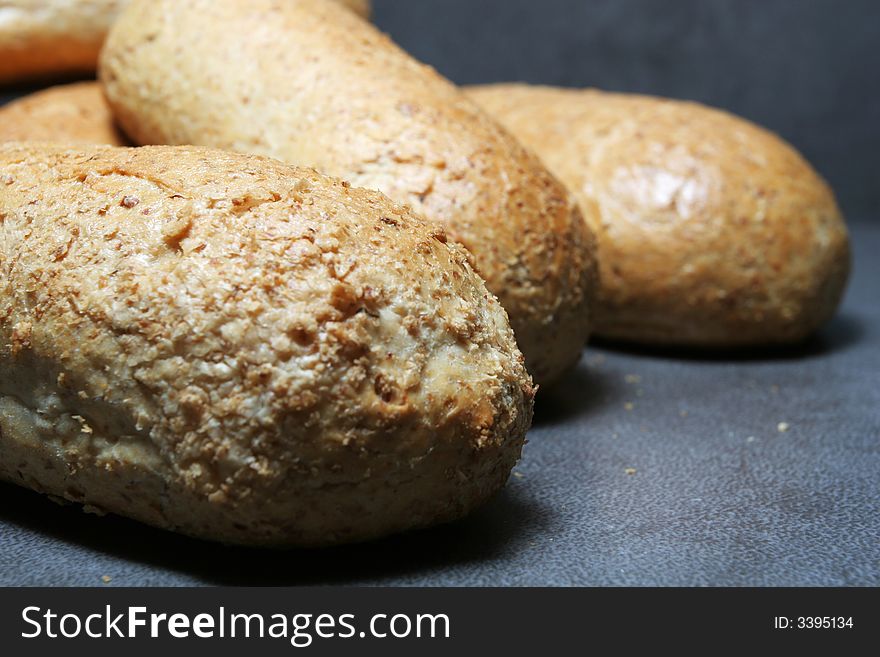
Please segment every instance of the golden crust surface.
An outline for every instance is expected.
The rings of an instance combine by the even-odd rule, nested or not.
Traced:
[[[502,486],[519,454],[531,419],[533,388],[503,309],[469,265],[467,253],[437,228],[382,195],[266,158],[186,147],[111,148],[9,143],[0,145],[0,478],[91,507],[199,537],[234,543],[281,546],[344,543],[449,520],[463,515]]]
[[[798,341],[814,331],[834,314],[844,291],[850,264],[847,230],[831,190],[800,154],[774,134],[728,113],[692,103],[643,96],[512,84],[472,88],[468,94],[539,154],[550,168],[574,192],[598,242],[601,288],[595,311],[595,333],[608,338],[650,343],[721,347]]]
[[[0,12],[0,83],[40,76],[88,73],[94,71],[101,45],[112,22],[128,0],[6,0]]]
[[[370,0],[337,0],[363,18],[369,18],[371,14],[371,4]]]
[[[128,142],[116,126],[99,83],[95,82],[80,82],[48,88],[18,99],[0,107],[0,141],[37,141],[76,144],[124,146]]]
[[[36,77],[94,73],[101,46],[111,25],[121,10],[131,0],[4,0],[0,5],[0,84]],[[370,14],[370,0],[337,0],[365,18]]]
[[[359,186],[379,190],[441,224],[475,255],[475,266],[506,309],[529,368],[539,384],[551,381],[578,359],[589,330],[589,306],[596,275],[592,238],[568,192],[535,157],[444,78],[407,55],[371,25],[319,0],[303,0],[285,5],[274,0],[196,0],[184,3],[173,0],[136,0],[114,26],[103,54],[100,75],[114,112],[127,134],[140,143],[189,143],[272,156],[292,163],[309,165]]]

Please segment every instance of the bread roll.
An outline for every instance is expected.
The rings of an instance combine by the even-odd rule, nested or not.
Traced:
[[[833,315],[844,292],[850,261],[847,230],[830,188],[802,157],[778,136],[733,115],[697,104],[642,96],[519,85],[502,85],[471,89],[469,95],[500,120],[521,140],[536,150],[546,163],[573,190],[598,241],[601,287],[596,309],[595,332],[603,337],[625,341],[686,346],[727,347],[795,342],[809,335]]]
[[[54,87],[31,94],[0,107],[0,141],[41,141],[73,144],[106,145],[126,146],[126,139],[117,128],[98,82],[81,82]]]
[[[97,58],[108,29],[120,11],[130,0],[4,0],[0,5],[0,84],[33,77],[92,73],[95,69]],[[338,0],[366,17],[370,11],[369,0]]]
[[[533,390],[504,311],[469,265],[466,252],[433,226],[379,194],[269,159],[186,147],[83,148],[11,143],[0,149],[0,478],[74,502],[201,538],[248,545],[309,546],[356,541],[458,518],[502,486],[520,453],[532,411]]]
[[[0,7],[0,83],[40,76],[75,74],[84,74],[94,71],[100,47],[113,20],[128,0],[6,0]]]
[[[548,383],[579,358],[589,327],[588,305],[595,276],[592,239],[566,189],[533,156],[449,82],[408,56],[373,26],[320,0],[280,3],[275,0],[135,0],[114,27],[102,57],[100,76],[112,107],[125,132],[139,143],[189,143],[272,156],[346,179],[356,186],[377,189],[441,224],[474,254],[476,268],[506,309],[530,371],[539,383]]]

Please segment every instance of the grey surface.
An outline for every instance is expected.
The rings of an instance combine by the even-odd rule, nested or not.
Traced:
[[[578,369],[556,391],[543,391],[524,459],[506,490],[483,510],[455,525],[356,547],[315,552],[270,553],[220,547],[153,530],[119,518],[95,518],[15,487],[0,487],[0,584],[100,585],[103,574],[112,577],[111,585],[271,584],[537,585],[546,584],[880,585],[880,257],[877,157],[880,135],[876,124],[880,87],[875,83],[878,3],[873,0],[697,0],[658,3],[654,0],[376,0],[376,20],[406,47],[459,82],[517,79],[646,91],[702,99],[757,119],[791,138],[835,184],[853,226],[857,271],[841,315],[806,347],[781,353],[709,358],[590,347]],[[776,428],[781,421],[791,426],[784,434]]]
[[[146,528],[119,518],[95,518],[14,487],[0,486],[0,584],[101,585],[101,575],[112,576],[111,585],[268,584],[505,585],[880,585],[880,308],[880,225],[862,222],[853,226],[858,269],[842,312],[822,334],[804,347],[781,353],[705,359],[679,354],[651,354],[589,348],[577,370],[556,391],[545,391],[524,458],[504,493],[475,515],[457,524],[361,546],[321,551],[269,552],[220,547]],[[778,432],[780,421],[790,424],[788,432]]]

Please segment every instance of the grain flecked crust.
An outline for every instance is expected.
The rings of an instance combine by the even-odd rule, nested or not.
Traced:
[[[595,333],[606,338],[643,343],[719,348],[797,342],[812,334],[834,314],[843,295],[850,268],[850,250],[845,224],[830,187],[798,152],[774,134],[734,115],[695,103],[625,94],[507,84],[470,88],[468,94],[543,158],[547,165],[574,193],[597,239],[601,282],[595,310]]]
[[[117,128],[98,82],[80,82],[56,86],[27,95],[0,107],[0,142],[11,141],[35,141],[77,144],[123,146],[128,145],[127,140]]]
[[[272,156],[348,180],[356,186],[379,190],[443,226],[474,255],[476,268],[506,309],[532,375],[539,384],[550,383],[579,358],[590,329],[589,307],[597,276],[593,239],[567,190],[540,161],[448,81],[410,57],[372,25],[319,0],[302,0],[287,4],[271,0],[194,0],[185,4],[171,0],[135,0],[114,26],[102,56],[99,75],[118,121],[137,143],[187,143]]]
[[[129,0],[4,0],[0,6],[0,84],[39,77],[94,73],[99,53],[110,26]],[[337,0],[366,19],[370,13],[370,0]]]
[[[110,148],[11,143],[0,147],[0,478],[44,493],[190,535],[230,543],[275,546],[314,546],[358,541],[461,517],[501,487],[518,458],[531,417],[534,390],[503,310],[469,265],[466,252],[433,226],[382,195],[269,159],[188,147]]]

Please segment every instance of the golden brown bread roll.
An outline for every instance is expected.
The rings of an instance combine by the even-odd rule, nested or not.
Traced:
[[[108,148],[9,143],[0,146],[0,479],[189,535],[233,543],[282,546],[351,542],[461,517],[503,485],[519,455],[531,418],[533,390],[504,311],[469,265],[466,252],[407,209],[376,193],[269,159],[186,147]]]
[[[47,75],[85,74],[94,71],[100,47],[113,20],[128,0],[5,0],[0,7],[0,83]]]
[[[470,96],[505,124],[519,139],[536,150],[555,174],[574,192],[598,242],[601,285],[595,316],[595,333],[608,338],[647,343],[718,347],[793,342],[808,336],[833,315],[845,288],[850,262],[847,230],[831,190],[809,164],[781,138],[741,118],[697,104],[642,96],[519,85],[498,85],[469,89]]]
[[[127,140],[117,128],[98,82],[80,82],[50,88],[30,94],[0,107],[0,141],[41,141],[74,144],[106,145],[127,146]]]
[[[533,155],[447,81],[410,57],[368,23],[319,0],[280,3],[274,0],[135,0],[122,15],[109,36],[99,72],[112,108],[126,133],[139,143],[188,143],[268,155],[293,163],[308,165],[362,187],[378,189],[440,223],[475,255],[476,268],[506,309],[530,371],[539,383],[548,383],[579,358],[589,327],[588,305],[595,276],[592,238],[567,191]]]
[[[0,5],[0,84],[40,76],[75,74],[88,74],[95,70],[98,55],[108,29],[120,11],[130,0],[4,0]],[[370,14],[369,0],[337,0],[365,17]]]

